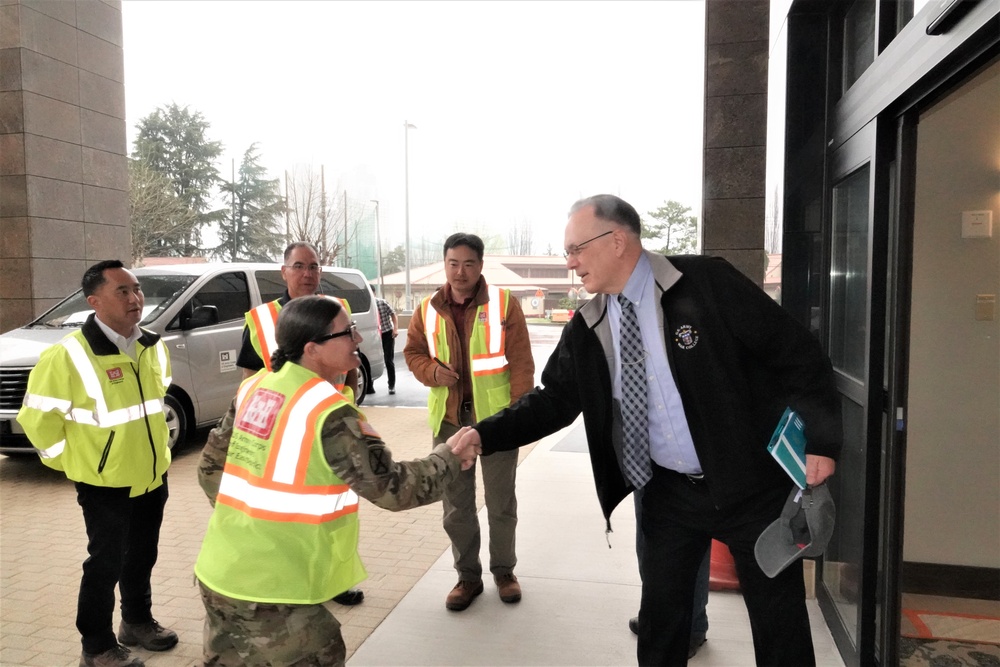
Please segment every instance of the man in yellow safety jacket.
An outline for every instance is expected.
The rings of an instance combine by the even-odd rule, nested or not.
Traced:
[[[534,364],[524,314],[518,302],[507,290],[488,285],[482,276],[484,243],[477,235],[460,233],[451,235],[444,243],[444,260],[447,284],[433,295],[424,299],[410,321],[404,355],[409,369],[418,380],[431,388],[428,403],[434,445],[444,442],[463,426],[470,426],[510,405],[534,386]],[[489,527],[490,567],[502,601],[512,603],[521,600],[521,589],[513,570],[516,564],[515,535],[517,521],[515,488],[516,454],[502,453],[481,459]],[[449,487],[445,495],[443,524],[450,539],[459,581],[446,598],[446,608],[461,612],[483,591],[482,566],[479,558],[481,535],[477,516],[475,470],[474,465]]]
[[[166,475],[171,459],[168,447],[168,429],[163,410],[164,398],[172,377],[167,349],[158,334],[139,328],[145,299],[135,276],[118,260],[105,260],[89,268],[81,279],[83,292],[94,311],[80,329],[44,351],[29,377],[26,395],[17,419],[46,465],[63,472],[74,481],[88,536],[88,557],[83,565],[76,624],[82,640],[81,666],[133,666],[145,664],[124,646],[140,645],[151,651],[169,650],[179,641],[175,632],[161,626],[152,616],[151,571],[157,559],[158,538],[168,493]],[[112,629],[116,584],[121,594],[122,619],[117,637]]]

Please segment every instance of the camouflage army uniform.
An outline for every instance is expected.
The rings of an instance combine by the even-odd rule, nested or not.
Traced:
[[[204,662],[211,666],[245,665],[344,665],[347,649],[340,634],[340,624],[324,605],[267,604],[229,598],[200,585],[202,597],[207,611]],[[445,444],[438,445],[427,458],[404,462],[394,462],[390,450],[367,421],[362,429],[358,411],[348,405],[331,412],[321,429],[324,455],[332,470],[361,497],[384,509],[397,512],[440,500],[446,488],[460,473],[460,462]],[[236,413],[235,400],[228,412],[210,434],[199,463],[199,483],[213,505],[219,488]]]

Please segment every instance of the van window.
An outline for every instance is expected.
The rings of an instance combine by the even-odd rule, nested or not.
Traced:
[[[218,309],[219,323],[235,320],[242,320],[250,307],[250,299],[246,275],[242,272],[231,272],[222,274],[213,278],[198,290],[186,305],[184,310],[189,314],[201,306],[214,306]],[[168,328],[176,328],[180,322],[176,317]]]
[[[194,275],[154,275],[137,275],[144,295],[144,307],[141,325],[146,325],[155,320],[194,280]],[[61,328],[73,328],[82,326],[92,310],[81,290],[77,290],[63,301],[31,323],[27,327]]]
[[[371,294],[366,282],[362,276],[352,273],[341,273],[329,268],[324,268],[321,279],[320,287],[323,294],[334,296],[347,300],[352,313],[366,312],[372,308]],[[264,303],[278,299],[284,294],[286,287],[280,275],[280,270],[262,270],[255,273],[262,299]]]

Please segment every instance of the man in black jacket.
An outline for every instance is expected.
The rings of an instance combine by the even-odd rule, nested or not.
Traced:
[[[632,206],[613,195],[597,195],[575,203],[565,230],[567,264],[594,297],[576,312],[542,373],[542,384],[509,408],[479,423],[455,448],[479,445],[483,455],[533,442],[564,427],[583,414],[599,501],[610,530],[610,515],[618,503],[637,488],[642,488],[643,582],[639,620],[638,663],[686,665],[697,570],[712,537],[725,543],[733,554],[749,614],[758,664],[803,666],[815,664],[800,560],[771,580],[759,569],[753,547],[762,530],[778,517],[793,483],[765,450],[771,434],[787,405],[798,411],[805,422],[807,482],[816,486],[833,473],[841,442],[840,404],[830,363],[814,336],[724,259],[694,256],[663,257],[641,249],[639,216]],[[646,478],[623,473],[622,322],[626,308],[635,311],[642,342],[648,398],[648,425],[643,461]]]

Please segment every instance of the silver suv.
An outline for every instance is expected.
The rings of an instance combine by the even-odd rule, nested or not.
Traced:
[[[165,408],[169,427],[171,449],[184,441],[194,428],[215,424],[228,409],[243,374],[235,365],[241,345],[245,311],[281,296],[286,289],[279,270],[273,263],[200,264],[166,265],[134,269],[145,296],[145,309],[141,325],[162,335],[171,356],[173,382],[167,393]],[[79,289],[35,321],[0,336],[0,453],[13,454],[35,451],[15,419],[25,393],[28,376],[43,350],[61,340],[72,329],[80,327],[92,311]],[[322,293],[346,299],[361,335],[358,404],[364,401],[366,389],[384,372],[384,360],[378,328],[376,300],[364,275],[355,269],[324,267],[321,280]]]

